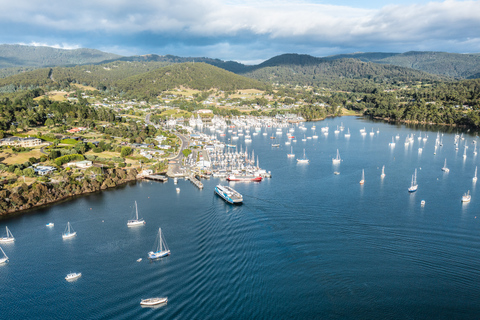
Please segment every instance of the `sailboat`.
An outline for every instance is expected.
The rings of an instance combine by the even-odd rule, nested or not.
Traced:
[[[447,161],[445,158],[445,162],[443,168],[442,166],[442,171],[446,172],[447,174],[449,172],[449,168],[447,168]]]
[[[349,128],[347,128],[347,134],[346,132],[344,136],[346,137],[344,138],[349,138],[351,135],[349,131]]]
[[[476,167],[474,176],[472,180],[474,181],[472,182],[476,182],[477,180],[477,165]]]
[[[307,141],[305,134],[304,133],[304,138],[302,140],[303,142]]]
[[[161,228],[159,228],[158,234],[156,239],[154,251],[149,252],[148,255],[149,259],[156,259],[164,257],[170,255],[170,250],[169,250],[161,231]]]
[[[469,194],[469,190],[467,194],[466,192],[462,197],[462,200],[460,201],[465,202],[470,202],[471,200],[471,195]]]
[[[335,164],[339,164],[341,160],[340,158],[339,151],[337,148],[337,154],[336,158],[332,158],[332,163]]]
[[[3,243],[8,243],[16,241],[11,232],[8,228],[7,226],[6,228],[6,236],[0,238],[0,242]]]
[[[2,251],[3,257],[0,258],[0,264],[2,264],[8,262],[8,257],[5,253],[1,247],[0,248],[1,253]]]
[[[467,155],[466,153],[467,149],[467,148],[466,144],[464,147],[464,151],[463,158],[466,159]]]
[[[417,171],[415,168],[415,173],[413,177],[412,175],[412,180],[411,185],[408,189],[408,192],[412,193],[416,191],[417,191],[418,185],[417,186],[416,175]]]
[[[364,169],[362,169],[362,178],[359,183],[361,185],[365,184],[364,183]]]
[[[293,147],[291,147],[291,153],[287,154],[287,157],[291,158],[296,156],[295,155],[293,152]]]
[[[384,170],[385,166],[382,167],[382,171],[381,178],[383,179],[385,176]]]
[[[136,226],[145,225],[145,221],[143,219],[139,219],[138,216],[138,212],[137,203],[135,200],[135,208],[136,212],[135,219],[129,220],[128,219],[127,225],[128,227],[132,227]]]
[[[307,163],[310,161],[306,158],[305,153],[305,148],[304,151],[303,158],[299,159],[297,159],[297,163]]]
[[[392,137],[392,142],[388,144],[392,147],[395,147],[395,143],[393,135]]]
[[[69,222],[68,221],[65,231],[62,235],[63,240],[64,239],[68,239],[76,236],[76,233],[71,226]]]

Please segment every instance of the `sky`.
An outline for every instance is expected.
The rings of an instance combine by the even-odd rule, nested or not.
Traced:
[[[440,51],[462,53],[480,53],[480,1],[447,0],[443,1],[405,0],[396,1],[386,0],[355,1],[351,0],[184,0],[50,0],[46,1],[30,0],[0,0],[0,44],[42,45],[65,49],[92,48],[121,55],[170,54],[185,57],[205,57],[236,61],[247,64],[256,64],[280,54],[289,53],[307,54],[318,57],[344,53],[370,52]]]

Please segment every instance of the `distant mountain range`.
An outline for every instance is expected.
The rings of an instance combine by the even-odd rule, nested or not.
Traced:
[[[0,77],[3,77],[30,70],[34,68],[94,64],[103,64],[116,61],[143,62],[157,62],[156,66],[163,66],[171,64],[189,62],[202,62],[239,74],[251,74],[258,70],[270,67],[292,66],[305,67],[323,64],[329,61],[347,59],[357,59],[363,62],[368,62],[385,65],[385,64],[417,70],[432,74],[461,79],[471,79],[480,77],[480,54],[463,54],[440,52],[423,52],[387,53],[377,52],[342,54],[319,58],[308,55],[294,54],[286,54],[273,57],[258,65],[246,65],[233,61],[226,61],[204,57],[181,57],[170,55],[160,55],[152,54],[125,57],[92,49],[81,49],[69,50],[38,46],[13,45],[3,44],[0,48],[0,70]]]

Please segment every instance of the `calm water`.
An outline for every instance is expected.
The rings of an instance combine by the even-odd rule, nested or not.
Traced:
[[[283,145],[288,137],[284,128],[280,148],[272,148],[269,136],[257,135],[248,147],[259,156],[261,166],[272,171],[273,178],[257,183],[230,184],[245,196],[243,206],[230,206],[213,194],[213,189],[220,179],[204,180],[205,190],[199,190],[183,179],[175,186],[171,179],[168,183],[142,182],[103,192],[84,196],[43,209],[0,221],[0,236],[6,224],[16,237],[15,244],[0,244],[11,260],[8,264],[0,266],[0,319],[153,319],[312,319],[428,319],[477,318],[480,313],[480,224],[478,191],[472,180],[479,158],[473,156],[473,136],[467,136],[467,159],[463,159],[463,141],[455,152],[452,133],[444,133],[442,146],[434,156],[435,131],[422,132],[422,137],[428,134],[427,142],[417,140],[421,128],[412,129],[347,117],[307,124],[306,136],[313,136],[312,124],[317,126],[318,140],[301,141],[304,133],[296,129],[297,142],[292,144],[294,153],[302,157],[304,148],[311,163],[302,165],[287,157],[291,147]],[[162,260],[149,262],[147,252],[152,250],[158,227],[161,227],[172,254]],[[139,307],[140,298],[168,296],[168,305],[153,309]],[[133,216],[134,200],[147,225],[128,229],[125,222]],[[78,234],[76,238],[66,241],[61,237],[68,220]],[[406,192],[416,167],[419,190],[413,194]],[[63,279],[69,272],[81,272],[83,277],[69,284]],[[414,146],[404,147],[405,136],[416,133]],[[338,148],[343,161],[337,167],[331,164]],[[461,196],[470,189],[471,203],[461,204]],[[401,135],[394,149],[388,145],[395,134]],[[335,136],[334,129],[344,122],[345,131]],[[328,124],[331,129],[327,138],[319,128]],[[359,186],[362,168],[365,170],[365,185]],[[441,172],[446,157],[450,173]],[[368,134],[363,138],[358,131],[364,126]],[[348,127],[351,133],[350,140],[343,137]],[[384,164],[386,176],[382,181],[380,174]],[[44,227],[47,222],[55,222],[55,228]],[[368,135],[373,126],[376,135]],[[422,199],[426,201],[425,207],[419,206]],[[418,154],[419,145],[425,148]]]

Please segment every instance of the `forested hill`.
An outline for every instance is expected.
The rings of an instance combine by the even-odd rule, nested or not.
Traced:
[[[35,67],[58,66],[84,64],[102,62],[100,61],[115,59],[122,56],[110,53],[106,53],[95,49],[88,49],[84,48],[71,50],[51,48],[52,47],[2,44],[0,46],[0,68],[25,67]]]
[[[442,80],[442,77],[407,68],[361,61],[357,59],[335,59],[331,60],[304,55],[292,54],[287,54],[275,57],[259,65],[250,67],[249,71],[242,74],[245,76],[271,83],[284,83],[304,85],[316,85],[329,86],[334,82],[348,82],[352,83],[352,80],[368,80],[375,83],[402,83],[409,84],[418,81],[437,81]]]
[[[441,75],[458,78],[469,79],[478,78],[480,71],[480,54],[464,54],[440,52],[422,52],[412,51],[404,53],[358,53],[337,55],[326,57],[328,60],[340,59],[348,57],[358,59],[365,62],[372,62],[382,64],[389,64],[423,71],[428,73]]]
[[[259,81],[247,78],[205,63],[189,62],[187,63],[175,64],[121,80],[117,84],[118,89],[128,94],[137,96],[139,98],[145,98],[157,96],[163,91],[183,87],[200,90],[205,90],[216,89],[224,91],[230,91],[242,89],[255,89],[264,90],[268,86]]]

